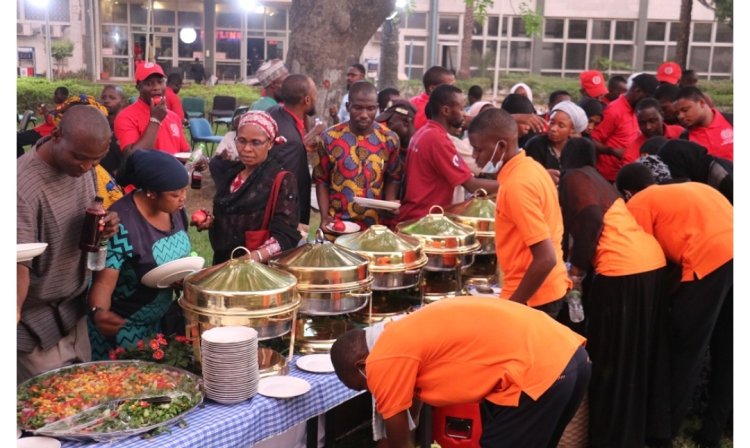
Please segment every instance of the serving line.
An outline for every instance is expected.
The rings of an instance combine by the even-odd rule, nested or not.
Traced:
[[[164,447],[175,448],[213,447],[220,448],[239,446],[247,447],[279,434],[296,425],[314,418],[365,392],[351,390],[341,383],[334,373],[323,374],[306,372],[296,367],[296,361],[300,356],[295,356],[289,367],[289,375],[304,379],[312,385],[310,391],[300,396],[286,399],[277,399],[256,395],[247,401],[232,405],[222,405],[206,399],[203,406],[195,409],[184,417],[187,427],[181,428],[175,424],[168,426],[169,431],[147,439],[136,436],[111,442],[99,443],[87,443],[62,440],[62,448],[84,447],[89,448],[99,447],[148,448]]]

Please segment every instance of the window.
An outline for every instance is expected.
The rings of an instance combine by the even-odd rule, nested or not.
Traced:
[[[439,17],[439,34],[452,34],[457,35],[459,28],[459,20],[457,16],[453,17]]]
[[[646,40],[651,41],[664,41],[666,33],[666,22],[648,22],[647,29],[647,35]]]
[[[723,23],[717,23],[717,27],[716,31],[715,42],[729,43],[733,43],[733,32],[731,28],[727,25]]]
[[[633,63],[633,45],[613,45],[613,52],[612,61],[620,62],[632,65]]]
[[[238,31],[220,31],[216,31],[216,53],[223,53],[223,59],[240,59],[240,45],[241,33]],[[217,60],[222,58],[217,54]]]
[[[665,60],[668,61],[674,61],[676,58],[676,46],[674,45],[669,45],[667,48],[667,52]]]
[[[266,14],[262,13],[251,12],[247,14],[247,20],[246,24],[248,29],[259,30],[264,30],[264,18]]]
[[[407,43],[404,53],[404,65],[424,65],[425,47],[422,45],[411,45]]]
[[[474,36],[481,36],[483,33],[483,25],[477,21],[475,20],[473,24],[473,28],[472,32]]]
[[[525,30],[525,26],[522,17],[512,17],[512,32],[511,37],[526,37]]]
[[[145,5],[132,3],[130,5],[130,18],[131,24],[146,24],[146,18],[147,14],[146,13]]]
[[[187,44],[178,39],[178,57],[183,58],[193,58],[193,52],[203,52],[203,32],[200,30],[196,30],[196,39],[192,44]]]
[[[528,69],[530,68],[531,42],[511,42],[510,51],[510,68],[521,68]]]
[[[611,22],[603,20],[593,20],[592,25],[592,39],[598,39],[609,40],[610,38]]]
[[[733,51],[732,47],[715,47],[714,50],[712,65],[712,72],[728,73],[732,71]]]
[[[711,42],[712,23],[693,23],[693,31],[692,42]]]
[[[109,73],[109,77],[118,77],[125,78],[129,77],[129,58],[113,58],[103,57],[102,60],[102,70]]]
[[[708,72],[709,66],[710,47],[700,47],[692,46],[690,52],[690,58],[689,67],[697,72]]]
[[[488,36],[498,36],[499,32],[499,17],[497,16],[490,16],[487,20],[487,32]]]
[[[216,72],[217,77],[221,80],[237,80],[240,76],[240,69],[239,65],[235,64],[227,64],[217,63],[216,68]]]
[[[153,13],[153,20],[155,25],[164,25],[175,26],[175,15],[174,11],[158,9],[155,9]]]
[[[586,69],[586,43],[570,43],[567,45],[565,69],[570,70],[582,70]]]
[[[127,3],[116,3],[105,0],[101,0],[99,14],[101,22],[106,23],[127,23]]]
[[[421,13],[415,12],[407,15],[406,20],[406,28],[425,30],[427,29],[426,13]]]
[[[629,41],[634,40],[635,22],[631,21],[617,21],[615,29],[615,40],[627,40]]]
[[[287,11],[284,9],[279,9],[265,8],[268,12],[268,16],[266,18],[266,28],[270,30],[278,30],[285,31],[286,29]]]
[[[542,69],[546,70],[553,69],[558,70],[562,68],[563,47],[563,43],[543,43],[542,48]]]
[[[562,19],[546,19],[544,24],[545,28],[544,38],[563,38],[564,20]]]
[[[228,28],[241,29],[241,22],[242,18],[240,14],[220,12],[217,12],[216,17],[216,28]]]
[[[102,45],[103,53],[110,55],[119,56],[117,55],[128,56],[128,48],[129,36],[126,26],[119,27],[117,26],[102,26]]]
[[[610,59],[610,44],[590,44],[589,63],[589,67],[594,68],[598,67],[598,61],[601,59]]]
[[[674,42],[678,41],[680,32],[681,26],[679,22],[671,22],[670,25],[670,29],[669,40],[670,42]]]
[[[52,22],[70,22],[70,8],[68,0],[50,0],[48,7],[49,20]],[[25,18],[28,20],[36,20],[45,21],[45,10],[46,8],[38,6],[31,1],[25,0],[24,6]]]
[[[656,71],[661,64],[666,60],[664,57],[664,45],[654,46],[647,45],[645,48],[644,59],[644,70],[649,71]]]
[[[195,28],[203,26],[202,14],[200,12],[178,11],[178,23],[180,27],[191,27]]]
[[[568,27],[568,38],[573,39],[586,39],[587,35],[587,28],[588,20],[569,20]]]

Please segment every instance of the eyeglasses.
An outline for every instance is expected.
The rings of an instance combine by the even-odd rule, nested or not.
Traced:
[[[234,141],[237,149],[239,150],[244,148],[249,145],[254,149],[259,149],[266,145],[270,140],[260,140],[254,139],[249,141],[243,138],[239,137],[235,137]]]
[[[357,370],[364,379],[367,380],[367,378],[366,374],[362,368],[358,367],[357,366]]]

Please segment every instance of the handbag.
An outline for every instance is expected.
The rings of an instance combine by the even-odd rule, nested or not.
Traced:
[[[281,184],[285,175],[289,172],[286,171],[280,171],[275,177],[266,207],[263,221],[260,229],[256,230],[251,230],[245,231],[245,247],[249,250],[254,250],[261,246],[266,241],[270,238],[269,223],[275,211],[278,196]]]

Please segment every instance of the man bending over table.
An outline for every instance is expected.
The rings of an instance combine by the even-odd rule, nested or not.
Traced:
[[[480,402],[483,431],[480,442],[481,447],[542,447],[555,446],[579,405],[589,381],[591,365],[583,345],[585,339],[552,319],[544,313],[520,304],[494,298],[458,297],[437,302],[395,321],[345,333],[332,345],[331,356],[337,376],[349,389],[370,391],[376,403],[376,409],[384,418],[389,447],[412,447],[407,414],[415,398],[435,407]]]

